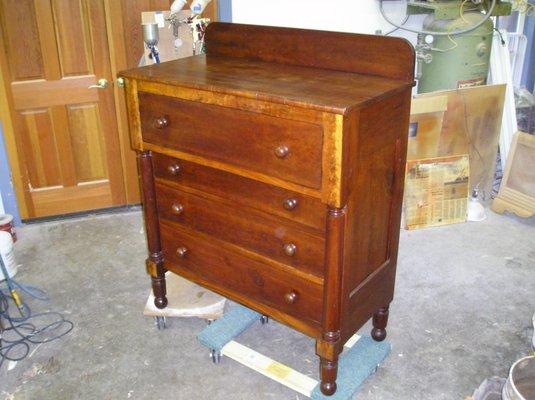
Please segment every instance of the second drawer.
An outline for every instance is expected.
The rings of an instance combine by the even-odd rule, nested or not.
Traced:
[[[246,209],[232,206],[223,202],[214,201],[160,184],[156,185],[158,208],[160,219],[176,222],[196,231],[204,233],[262,255],[279,262],[323,278],[324,250],[324,238],[299,229],[292,225],[274,217],[260,216]]]
[[[320,199],[304,195],[278,187],[209,167],[157,153],[153,153],[154,174],[157,179],[162,180],[210,194],[232,201],[237,208],[246,206],[272,214],[290,220],[298,222],[323,232],[325,231],[326,211],[326,206],[321,203]]]

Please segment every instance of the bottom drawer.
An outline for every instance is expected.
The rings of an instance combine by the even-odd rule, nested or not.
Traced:
[[[270,266],[249,258],[221,244],[162,222],[160,228],[163,253],[165,261],[177,266],[179,271],[185,271],[185,277],[191,274],[212,285],[216,291],[236,301],[246,298],[253,303],[263,304],[295,318],[310,326],[318,326],[321,319],[323,296],[322,286],[306,280],[285,271],[277,270]]]

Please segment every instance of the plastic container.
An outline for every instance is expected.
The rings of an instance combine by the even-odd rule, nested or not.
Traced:
[[[0,231],[5,231],[10,233],[13,239],[13,242],[16,242],[17,240],[15,229],[13,223],[13,216],[9,214],[0,214]]]
[[[185,6],[187,2],[187,0],[175,0],[172,4],[170,8],[171,14],[177,13],[181,11]]]
[[[0,231],[0,255],[6,268],[8,276],[11,278],[17,273],[17,266],[13,246],[13,241],[12,237],[10,233],[4,231]],[[2,270],[0,267],[0,280],[6,280]]]
[[[193,14],[202,14],[202,13],[208,4],[211,0],[194,0],[191,4],[190,8]]]
[[[529,356],[521,359],[514,363],[510,370],[508,378],[503,388],[502,397],[503,400],[530,400],[535,399],[535,357]]]

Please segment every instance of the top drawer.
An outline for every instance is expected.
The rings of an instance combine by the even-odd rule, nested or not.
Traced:
[[[235,109],[183,100],[149,93],[139,92],[139,103],[143,141],[231,164],[315,189],[321,189],[321,164],[323,135],[321,126],[299,121],[284,119]]]

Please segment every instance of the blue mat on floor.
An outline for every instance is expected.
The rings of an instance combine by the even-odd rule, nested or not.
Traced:
[[[244,331],[256,321],[260,320],[261,314],[240,305],[235,305],[220,318],[213,322],[196,336],[200,343],[211,349],[220,350],[229,342]]]
[[[369,336],[362,336],[349,351],[347,349],[340,355],[337,381],[337,390],[333,396],[326,396],[321,393],[319,385],[316,386],[312,393],[311,398],[315,400],[321,399],[340,400],[346,400],[351,399],[353,395],[367,378],[374,373],[378,365],[387,357],[391,350],[391,345],[387,342],[376,342]]]
[[[352,348],[343,352],[340,357],[337,381],[337,392],[331,396],[324,396],[321,392],[318,384],[313,391],[311,397],[315,400],[325,399],[336,400],[349,400],[368,377],[373,374],[379,364],[387,357],[391,350],[389,342],[375,342],[370,336],[362,336]],[[211,349],[220,350],[228,343],[254,323],[260,319],[261,315],[243,306],[236,305],[227,312],[220,318],[204,329],[197,337],[202,344]]]

